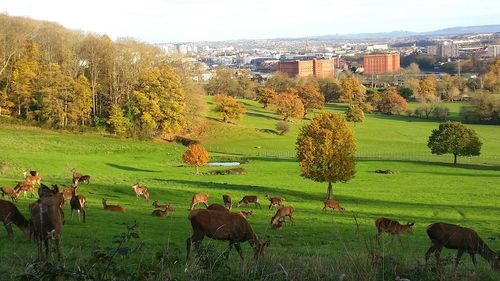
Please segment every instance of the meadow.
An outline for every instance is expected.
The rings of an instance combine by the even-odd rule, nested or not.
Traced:
[[[458,165],[452,165],[452,155],[433,156],[426,145],[428,136],[439,122],[408,117],[368,114],[364,123],[352,125],[357,145],[356,177],[349,182],[334,184],[334,196],[347,210],[343,213],[321,211],[327,185],[302,178],[295,157],[295,140],[300,128],[307,120],[294,121],[291,131],[283,137],[273,132],[278,116],[254,101],[242,100],[247,108],[244,119],[233,124],[222,124],[214,112],[206,116],[206,134],[199,140],[209,149],[212,160],[239,160],[248,173],[244,175],[194,175],[194,168],[185,166],[180,159],[185,147],[179,144],[156,141],[123,140],[103,134],[60,132],[0,122],[0,185],[13,186],[22,179],[22,171],[30,167],[40,172],[45,184],[71,185],[71,168],[92,176],[90,184],[80,186],[79,193],[87,197],[87,220],[85,224],[69,218],[69,206],[65,206],[66,220],[63,231],[62,247],[65,267],[74,268],[89,258],[94,250],[112,246],[113,236],[124,231],[124,223],[138,222],[139,239],[130,241],[131,246],[141,244],[134,256],[117,261],[127,270],[133,271],[152,263],[159,252],[175,253],[176,260],[166,269],[173,280],[200,280],[217,279],[215,275],[197,279],[185,271],[185,241],[191,234],[191,226],[187,218],[189,204],[193,193],[209,193],[209,203],[222,203],[222,194],[230,194],[237,201],[244,195],[258,195],[264,208],[255,210],[249,222],[260,237],[270,236],[271,246],[267,249],[265,260],[271,261],[261,277],[270,280],[325,280],[324,273],[329,271],[331,279],[356,280],[357,267],[347,268],[345,263],[358,264],[363,269],[367,259],[373,262],[374,256],[382,259],[370,280],[394,280],[394,276],[423,276],[416,273],[424,261],[423,257],[430,244],[424,229],[432,222],[442,221],[474,228],[493,250],[500,250],[500,130],[497,126],[467,125],[477,131],[483,143],[481,156],[469,158],[460,157]],[[26,265],[37,259],[35,244],[23,241],[21,232],[15,228],[16,242],[9,242],[4,231],[0,231],[0,273],[9,280],[26,271]],[[382,215],[403,222],[415,222],[414,233],[401,235],[403,246],[385,236],[381,247],[376,245],[374,220]],[[279,230],[270,229],[270,220],[275,211],[267,210],[266,194],[286,197],[285,204],[295,206],[295,226],[286,226]],[[499,280],[500,274],[491,270],[486,262],[480,257],[478,271],[474,270],[469,256],[464,256],[459,270],[455,272],[448,266],[448,274],[455,274],[456,279]],[[250,247],[246,243],[243,247],[246,260],[242,266],[235,250],[230,254],[229,271],[248,270],[252,264]],[[153,199],[170,203],[176,209],[168,218],[151,217]],[[137,200],[131,186],[137,182],[147,186],[151,194],[151,201]],[[110,204],[122,204],[127,210],[124,214],[105,212],[101,204],[102,197],[107,197]],[[224,251],[228,244],[207,239],[202,243],[214,246],[216,253]],[[21,198],[17,204],[22,213],[29,218],[27,204],[35,199]],[[341,104],[328,104],[324,110],[342,113],[346,108]],[[379,169],[394,169],[396,174],[388,175],[373,173]],[[444,249],[442,257],[454,257],[457,252]],[[203,166],[202,172],[220,168]],[[459,106],[452,107],[452,116],[458,112]],[[325,272],[314,274],[320,266]]]

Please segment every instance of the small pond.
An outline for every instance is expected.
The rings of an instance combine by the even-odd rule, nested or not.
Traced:
[[[210,162],[206,165],[211,166],[236,166],[240,165],[240,162]]]

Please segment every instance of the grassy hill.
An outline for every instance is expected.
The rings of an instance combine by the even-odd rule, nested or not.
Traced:
[[[67,205],[62,247],[66,266],[72,268],[86,260],[96,248],[110,247],[113,236],[125,230],[123,223],[138,222],[142,248],[134,257],[121,261],[129,271],[153,262],[155,253],[163,251],[177,253],[179,261],[169,269],[177,279],[194,279],[184,271],[185,240],[192,234],[187,216],[192,193],[207,192],[211,203],[222,203],[222,194],[229,194],[237,201],[244,195],[256,194],[266,206],[265,194],[286,197],[286,204],[296,207],[295,226],[272,231],[269,223],[274,211],[257,209],[249,220],[259,236],[270,236],[272,243],[265,258],[282,265],[287,274],[302,276],[319,265],[328,265],[335,274],[347,273],[347,280],[357,280],[348,273],[352,268],[343,268],[346,262],[353,264],[369,253],[398,260],[406,266],[383,266],[390,276],[412,271],[413,266],[421,262],[430,243],[424,229],[432,222],[444,221],[474,228],[494,250],[500,249],[500,157],[499,128],[494,126],[470,125],[477,131],[483,142],[482,156],[473,158],[459,158],[459,165],[452,165],[452,155],[439,156],[431,155],[426,145],[430,131],[438,126],[437,122],[404,117],[369,114],[364,123],[353,126],[357,145],[357,174],[351,182],[334,185],[334,196],[347,210],[342,214],[321,211],[327,185],[302,178],[294,158],[294,145],[299,129],[307,120],[295,121],[289,134],[281,136],[272,132],[278,117],[255,102],[244,100],[247,112],[243,120],[234,124],[221,124],[214,113],[208,113],[206,134],[200,141],[209,148],[212,158],[241,161],[248,175],[194,175],[194,169],[183,165],[180,159],[185,148],[179,144],[118,139],[94,134],[75,134],[4,124],[0,124],[0,185],[12,186],[22,179],[22,170],[30,167],[41,172],[44,183],[70,186],[70,168],[92,175],[91,184],[81,186],[79,192],[88,198],[87,224],[78,223],[76,219],[69,219],[69,209]],[[16,242],[9,243],[4,232],[0,232],[0,272],[6,272],[10,279],[24,271],[24,264],[36,259],[36,245],[22,241],[21,232],[15,229]],[[379,215],[416,223],[414,234],[402,235],[403,247],[387,238],[379,249],[374,243],[375,228],[374,221]],[[136,182],[146,185],[151,192],[151,199],[172,204],[176,210],[167,218],[151,217],[152,202],[137,201],[131,187]],[[500,276],[491,271],[484,260],[480,261],[480,271],[471,275],[471,261],[467,255],[458,277],[493,281]],[[104,212],[101,203],[102,197],[109,197],[109,204],[123,204],[128,211],[123,214]],[[218,252],[224,250],[228,244],[207,239],[202,243],[213,245]],[[236,253],[232,251],[229,268],[242,270]],[[30,198],[22,198],[17,205],[27,217]],[[250,268],[251,249],[246,243],[243,248],[247,260],[243,268]],[[343,112],[346,106],[330,103],[325,110]],[[398,174],[384,175],[373,173],[378,169],[395,169]],[[443,256],[454,256],[456,251],[444,250]],[[271,267],[262,271],[271,274],[278,269]],[[298,264],[309,268],[302,270],[294,269]],[[380,271],[376,271],[373,280],[378,280]],[[217,169],[205,166],[202,171]]]

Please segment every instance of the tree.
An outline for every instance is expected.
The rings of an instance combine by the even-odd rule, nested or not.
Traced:
[[[354,122],[354,124],[363,122],[365,117],[364,113],[361,107],[357,105],[350,105],[345,113],[346,120],[350,122]]]
[[[259,103],[263,104],[263,108],[267,108],[269,104],[271,104],[273,101],[275,97],[276,99],[277,94],[275,91],[270,88],[266,87],[260,87],[257,91],[257,99]]]
[[[113,105],[111,111],[111,113],[106,123],[112,127],[114,135],[123,135],[127,130],[129,126],[129,120],[125,117],[122,109],[117,105]]]
[[[478,93],[473,96],[472,101],[472,105],[474,113],[479,117],[479,122],[488,122],[495,123],[499,121],[500,113],[500,99],[491,94],[487,92],[485,93]]]
[[[279,135],[283,135],[290,131],[290,124],[288,122],[281,120],[277,122],[275,126],[277,132],[278,130],[279,134]]]
[[[189,165],[194,166],[195,166],[195,174],[199,175],[199,167],[204,166],[208,163],[209,155],[207,150],[200,144],[193,144],[189,146],[188,146],[185,152],[182,157],[183,162]]]
[[[344,117],[338,114],[328,113],[320,113],[314,117],[310,124],[302,128],[296,142],[297,156],[301,170],[301,176],[311,179],[318,182],[328,182],[327,199],[331,199],[332,193],[332,182],[346,182],[354,176],[355,172],[355,143],[353,134]]]
[[[339,101],[345,103],[353,104],[353,103],[357,104],[364,103],[366,99],[366,92],[363,86],[356,77],[351,76],[341,81],[341,89],[342,89]]]
[[[275,72],[274,74],[270,76],[268,80],[266,81],[265,86],[273,90],[278,93],[283,93],[287,92],[296,85],[296,81],[293,79],[288,77],[282,73],[280,72]]]
[[[238,90],[239,86],[238,82],[235,78],[234,71],[228,68],[222,67],[216,69],[215,75],[211,78],[206,86],[206,91],[208,95],[218,95],[222,94],[234,97],[238,95]]]
[[[284,93],[279,95],[274,99],[274,103],[276,110],[276,114],[283,117],[283,121],[288,121],[290,117],[300,118],[304,116],[304,106],[300,98],[296,95],[292,93]]]
[[[243,104],[239,102],[234,98],[226,95],[219,94],[214,97],[214,101],[216,104],[214,111],[220,114],[223,122],[228,122],[231,120],[238,120],[242,118],[246,110]]]
[[[438,129],[433,130],[431,135],[428,140],[428,146],[433,154],[441,155],[451,153],[454,155],[454,164],[457,164],[457,156],[479,156],[482,144],[476,132],[472,129],[468,128],[459,122],[448,121],[448,122],[439,125]]]
[[[429,76],[424,79],[420,81],[416,97],[417,101],[422,102],[434,102],[439,101],[439,97],[437,96],[437,92],[436,77],[434,76]]]
[[[488,69],[488,70],[483,76],[484,84],[484,88],[493,92],[500,92],[500,59],[496,59],[493,63],[489,64]]]
[[[293,89],[298,96],[301,100],[304,107],[304,117],[306,117],[307,113],[310,109],[319,109],[323,108],[325,101],[324,96],[320,93],[318,88],[311,84],[306,84],[302,85],[299,85]]]
[[[407,103],[405,99],[401,96],[399,94],[395,88],[390,88],[386,90],[380,95],[380,99],[377,104],[377,107],[382,113],[387,114],[393,114],[398,112],[407,108]]]
[[[339,99],[341,92],[341,88],[339,84],[335,79],[331,78],[320,78],[318,79],[319,91],[324,95],[325,99],[325,102],[337,102]]]

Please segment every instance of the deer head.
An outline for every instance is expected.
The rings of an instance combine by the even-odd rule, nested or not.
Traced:
[[[262,243],[257,240],[253,246],[254,252],[254,259],[256,260],[264,256],[264,252],[266,248],[270,245],[270,241],[268,238],[266,241]]]

